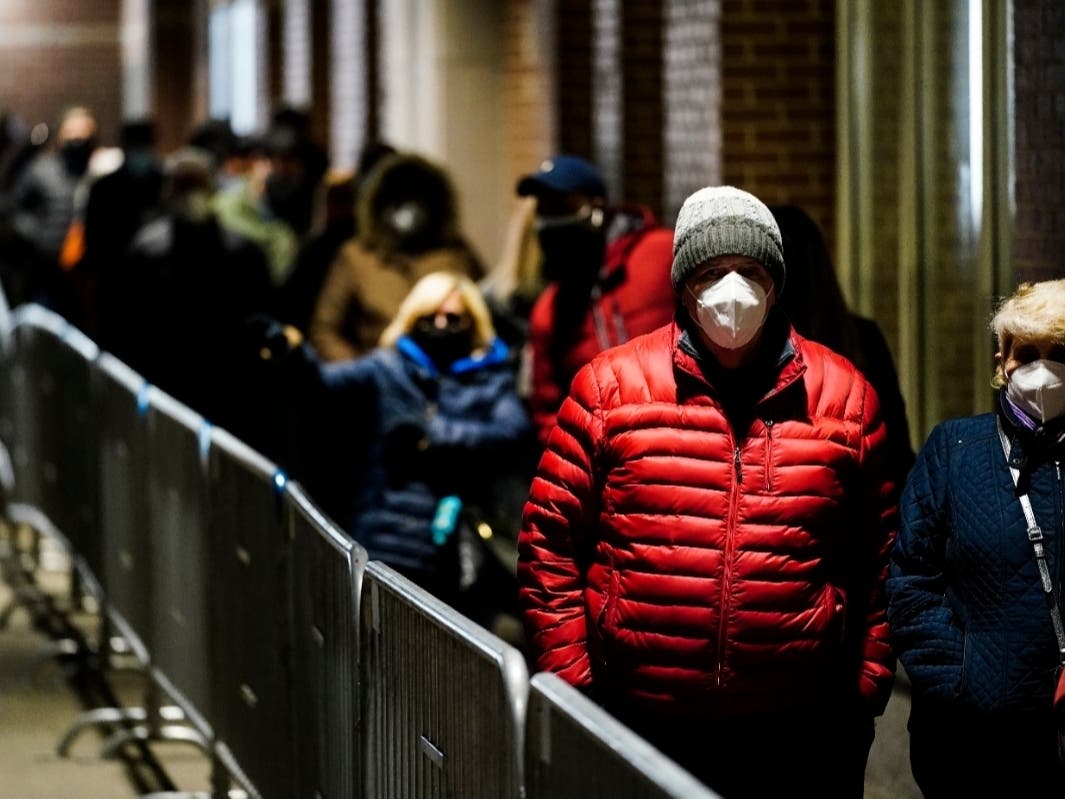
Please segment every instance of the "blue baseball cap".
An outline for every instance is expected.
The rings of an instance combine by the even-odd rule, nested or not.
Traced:
[[[517,184],[517,192],[519,196],[536,196],[546,191],[556,192],[565,194],[575,192],[594,197],[607,197],[605,184],[599,172],[591,163],[577,156],[562,154],[543,161],[536,172],[522,177]]]

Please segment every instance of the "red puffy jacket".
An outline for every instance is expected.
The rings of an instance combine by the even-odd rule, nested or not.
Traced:
[[[519,542],[520,601],[538,666],[633,709],[669,714],[745,714],[798,708],[829,696],[859,699],[874,713],[882,712],[893,679],[894,659],[889,647],[883,586],[897,519],[897,496],[884,463],[885,430],[874,391],[850,361],[790,331],[791,357],[782,365],[774,387],[759,401],[749,428],[737,436],[691,351],[679,345],[683,333],[675,322],[597,357],[576,376],[532,485]]]
[[[656,329],[671,320],[675,307],[671,278],[673,231],[659,226],[648,209],[621,210],[639,226],[608,243],[598,283],[593,289],[588,309],[572,341],[559,353],[552,353],[552,341],[557,332],[555,306],[558,284],[549,285],[535,303],[530,315],[529,336],[532,364],[532,385],[529,400],[530,412],[541,444],[545,444],[556,421],[556,415],[575,374],[599,352]]]

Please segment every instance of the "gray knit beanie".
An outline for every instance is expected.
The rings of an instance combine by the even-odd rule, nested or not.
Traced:
[[[701,188],[686,199],[680,210],[675,228],[671,279],[674,290],[679,291],[685,281],[697,267],[715,257],[725,255],[748,256],[760,262],[772,277],[777,294],[783,288],[785,273],[781,232],[772,214],[765,204],[749,193],[730,186]]]

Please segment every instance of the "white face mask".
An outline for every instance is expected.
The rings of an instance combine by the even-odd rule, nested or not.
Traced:
[[[697,297],[697,321],[710,340],[718,346],[728,349],[735,349],[745,346],[756,336],[762,327],[768,313],[767,294],[759,284],[735,272],[730,272],[706,288]]]
[[[1015,404],[1037,420],[1045,422],[1058,417],[1065,413],[1065,364],[1054,361],[1040,359],[1017,367],[1008,378],[1007,395]]]

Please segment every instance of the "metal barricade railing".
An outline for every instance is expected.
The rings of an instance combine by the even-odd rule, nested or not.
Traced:
[[[148,485],[149,455],[146,424],[147,392],[144,378],[112,356],[104,352],[96,363],[94,393],[96,409],[100,491],[99,523],[103,544],[103,570],[100,576],[106,596],[107,615],[142,663],[147,663],[149,658],[146,646],[152,631]]]
[[[293,609],[292,667],[298,795],[334,799],[359,796],[362,782],[358,663],[359,641],[358,600],[367,559],[365,550],[323,516],[298,485],[289,482],[285,495],[292,547]]]
[[[367,797],[517,797],[521,795],[524,715],[528,682],[525,662],[520,653],[381,563],[370,562],[364,577],[361,604],[363,718]]]
[[[17,511],[22,506],[44,509],[46,475],[54,481],[57,474],[57,467],[46,459],[44,447],[44,421],[47,417],[48,402],[56,389],[54,375],[49,373],[44,352],[46,339],[58,339],[66,323],[61,317],[41,307],[30,305],[16,311],[13,333],[14,351],[11,364],[12,438],[9,446],[15,473],[15,484],[12,499]]]
[[[98,575],[104,612],[101,617],[98,668],[106,668],[120,643],[135,657],[139,668],[147,669],[151,663],[147,643],[152,628],[148,538],[149,516],[147,494],[148,447],[141,402],[145,386],[143,378],[116,359],[105,353],[100,355],[92,374],[92,391],[96,432],[99,490],[98,527],[101,537],[102,568]],[[81,732],[94,726],[119,722],[150,722],[153,711],[158,715],[158,701],[147,701],[140,707],[100,707],[85,712],[75,720],[56,746],[59,756],[66,756]],[[154,699],[156,694],[150,689],[146,698]]]
[[[210,507],[212,634],[214,685],[213,706],[218,725],[216,732],[226,754],[231,754],[251,783],[249,788],[267,799],[295,795],[295,763],[291,724],[288,657],[289,647],[289,542],[282,512],[283,475],[271,463],[224,430],[213,429],[208,461]]]
[[[51,538],[70,554],[73,567],[71,594],[77,605],[84,591],[99,598],[101,590],[95,579],[102,570],[103,551],[98,524],[98,470],[92,400],[92,373],[99,351],[94,343],[53,312],[32,304],[14,313],[11,404],[12,433],[11,452],[16,482],[5,511],[9,520],[28,524]]]
[[[52,393],[46,435],[50,448],[45,455],[56,466],[56,479],[50,486],[54,493],[46,499],[46,508],[56,508],[55,521],[78,553],[88,565],[89,575],[98,577],[103,571],[103,547],[99,524],[99,469],[93,401],[93,373],[100,350],[89,338],[68,324],[58,341],[50,341],[46,350],[56,383]]]
[[[148,460],[147,483],[151,600],[150,605],[152,634],[148,643],[152,655],[154,678],[208,741],[213,734],[212,680],[209,623],[211,604],[208,594],[211,567],[207,522],[207,485],[205,459],[209,439],[204,419],[162,391],[153,388],[147,392],[146,435],[151,454]]]
[[[547,673],[533,675],[530,685],[525,744],[526,799],[714,799],[718,796],[683,769],[556,675]]]

